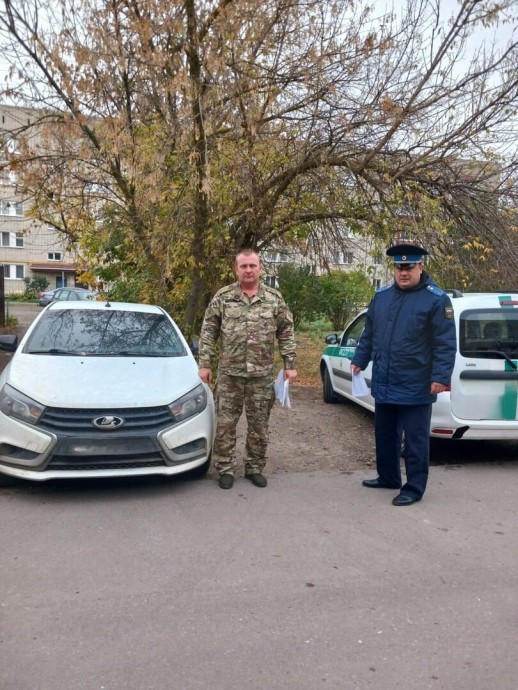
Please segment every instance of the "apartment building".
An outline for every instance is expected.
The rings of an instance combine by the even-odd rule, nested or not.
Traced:
[[[284,263],[288,263],[309,268],[310,272],[318,276],[332,270],[338,270],[347,271],[360,270],[369,276],[375,289],[385,285],[393,278],[384,256],[384,252],[377,248],[374,240],[343,230],[343,236],[335,239],[325,233],[316,232],[314,236],[302,245],[295,247],[286,247],[281,251],[267,251],[262,254],[262,260],[265,267],[265,282],[272,287],[278,287],[277,273],[278,267]]]
[[[0,263],[4,265],[4,290],[6,295],[23,292],[26,285],[25,280],[40,276],[45,278],[50,289],[63,286],[73,286],[77,284],[77,275],[80,270],[75,253],[68,248],[66,240],[53,228],[29,217],[30,202],[22,198],[18,192],[16,173],[5,163],[4,150],[16,155],[19,136],[34,119],[36,114],[34,110],[5,105],[0,105],[0,137],[3,145],[0,151]]]

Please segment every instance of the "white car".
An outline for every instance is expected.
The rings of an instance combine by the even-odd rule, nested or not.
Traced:
[[[52,303],[35,319],[0,377],[0,473],[29,480],[45,480],[61,478],[91,478],[145,475],[174,475],[187,472],[194,476],[203,476],[209,468],[215,424],[214,404],[211,389],[199,379],[197,363],[183,335],[168,314],[159,306],[95,301],[58,301]]]
[[[450,389],[438,395],[433,405],[430,433],[431,437],[457,439],[518,439],[518,293],[463,293],[453,290],[448,292],[452,298],[458,343],[456,361]],[[356,316],[341,334],[332,334],[326,338],[327,345],[321,358],[320,365],[324,402],[332,403],[348,399],[374,412],[375,401],[370,394],[371,362],[363,373],[369,390],[367,396],[353,397],[350,364],[363,329],[366,309]]]

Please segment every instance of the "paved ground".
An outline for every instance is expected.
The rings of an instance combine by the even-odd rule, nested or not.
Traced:
[[[516,633],[518,625],[518,578],[516,465],[475,466],[460,469],[432,468],[430,489],[424,501],[409,508],[391,507],[392,492],[362,489],[361,474],[298,473],[275,476],[264,491],[239,478],[232,491],[222,491],[209,479],[195,483],[162,481],[27,485],[0,491],[1,550],[0,575],[0,687],[4,690],[319,690],[424,690],[516,690]]]

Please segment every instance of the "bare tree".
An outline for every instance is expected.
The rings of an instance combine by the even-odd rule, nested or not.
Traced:
[[[34,213],[83,244],[85,253],[119,265],[124,274],[140,276],[140,299],[153,299],[182,312],[185,327],[194,326],[211,291],[228,278],[229,259],[240,247],[298,246],[324,230],[347,248],[347,227],[386,242],[399,236],[426,241],[453,278],[470,281],[484,262],[496,283],[516,274],[518,255],[513,237],[516,184],[516,108],[518,100],[518,42],[512,39],[504,47],[482,46],[466,60],[469,37],[480,26],[513,20],[517,11],[515,0],[463,0],[449,22],[441,20],[439,0],[412,0],[403,12],[377,16],[362,0],[337,3],[320,0],[55,0],[3,0],[0,15],[0,40],[12,67],[12,83],[3,97],[38,109],[39,115],[25,132],[23,152],[16,159],[24,194],[34,200]]]

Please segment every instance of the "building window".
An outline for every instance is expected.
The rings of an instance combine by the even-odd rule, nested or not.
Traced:
[[[278,288],[278,279],[274,276],[266,276],[264,281],[267,286],[274,288]]]
[[[11,186],[17,183],[18,176],[16,172],[5,167],[0,174],[0,184]]]
[[[353,264],[353,252],[336,252],[332,254],[332,263],[337,264]]]
[[[25,276],[25,266],[23,265],[6,264],[4,267],[4,275],[5,279],[23,279]]]
[[[377,278],[374,278],[373,281],[373,285],[376,290],[380,288],[381,286],[381,279]]]
[[[1,232],[1,246],[6,247],[13,247],[22,248],[24,245],[24,239],[22,233],[7,232]]]
[[[48,252],[48,260],[51,261],[61,261],[62,257],[62,253],[60,252]]]
[[[284,253],[269,252],[265,252],[263,256],[266,261],[277,263],[282,263],[289,262],[290,259],[288,255]]]
[[[0,215],[15,216],[23,216],[23,206],[22,202],[12,202],[5,200],[0,200]]]
[[[17,139],[10,133],[7,132],[0,135],[3,145],[7,150],[10,154],[17,153],[19,148]]]

